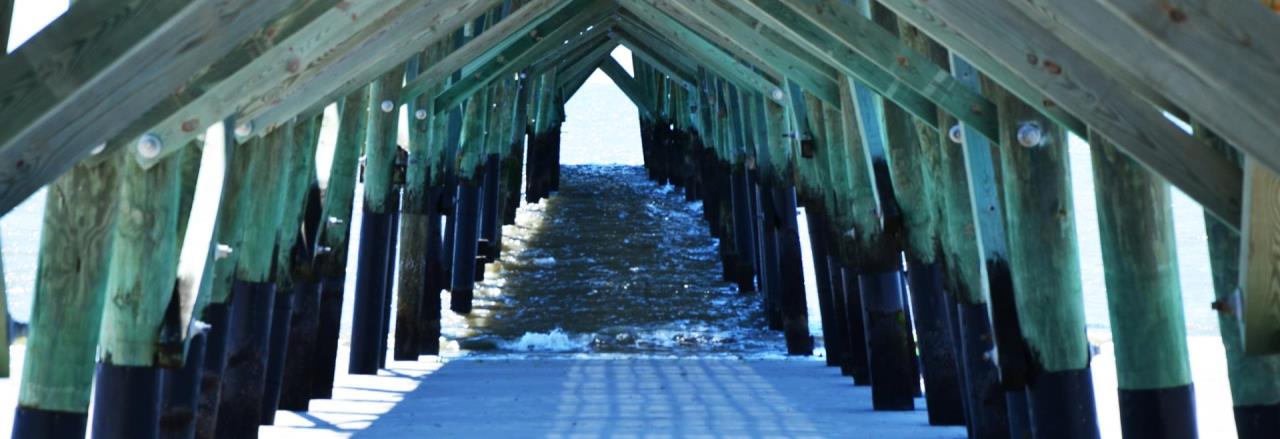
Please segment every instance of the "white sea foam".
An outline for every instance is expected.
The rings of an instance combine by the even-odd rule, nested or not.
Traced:
[[[586,336],[572,336],[559,328],[546,333],[530,332],[523,334],[518,340],[499,343],[500,347],[507,350],[531,352],[563,352],[584,351],[588,346],[592,337]]]

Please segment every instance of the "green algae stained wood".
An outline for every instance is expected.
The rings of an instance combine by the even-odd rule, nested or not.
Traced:
[[[984,92],[999,104],[1001,125],[999,141],[1009,252],[1020,329],[1037,362],[1048,372],[1084,369],[1089,361],[1088,343],[1085,337],[1085,324],[1069,167],[1065,132],[1034,109],[996,86],[984,83]],[[1018,144],[1017,132],[1024,123],[1035,123],[1040,126],[1045,142],[1043,146],[1028,148]]]
[[[288,179],[284,181],[283,206],[278,234],[275,266],[276,270],[277,293],[290,293],[296,276],[300,276],[309,265],[310,259],[295,260],[292,249],[297,241],[308,199],[307,193],[317,179],[315,161],[319,127],[323,114],[319,114],[293,124],[292,147],[294,153],[292,159],[286,163]]]
[[[1120,389],[1155,389],[1182,386],[1191,383],[1183,305],[1181,293],[1169,186],[1095,133],[1090,138],[1099,230],[1116,359],[1118,385]]]
[[[152,366],[156,358],[160,326],[174,289],[177,266],[176,234],[180,193],[181,153],[165,159],[148,169],[143,169],[136,161],[127,160],[121,165],[120,202],[115,230],[115,244],[112,248],[99,347],[99,355],[103,363],[121,366]]]
[[[278,229],[284,212],[283,199],[287,188],[289,163],[294,160],[293,123],[278,128],[265,136],[262,142],[256,147],[250,148],[242,154],[251,162],[249,172],[245,175],[244,188],[251,190],[240,195],[245,197],[239,208],[244,211],[242,237],[237,253],[235,280],[253,283],[267,282],[271,278],[272,258],[277,242]]]
[[[85,414],[89,406],[105,295],[118,206],[119,169],[124,154],[111,153],[109,157],[94,164],[79,164],[48,187],[37,267],[35,290],[18,404],[22,407]]]
[[[1240,234],[1231,227],[1206,210],[1204,216],[1215,297],[1220,331],[1227,361],[1227,369],[1234,406],[1249,406],[1272,405],[1280,402],[1280,355],[1245,355],[1244,346],[1239,296],[1240,262]],[[1198,137],[1238,161],[1238,153],[1226,142],[1201,126],[1196,126],[1195,131]]]
[[[365,160],[364,167],[364,204],[367,211],[374,213],[385,213],[392,193],[392,169],[397,152],[396,137],[398,121],[400,94],[403,83],[405,66],[401,65],[385,73],[368,87],[367,129],[364,141]],[[390,111],[384,108],[390,104]]]
[[[248,210],[246,206],[254,202],[253,195],[254,188],[249,185],[248,180],[255,157],[249,152],[262,147],[263,139],[259,137],[232,148],[232,157],[228,164],[227,179],[223,192],[223,208],[219,209],[216,229],[217,243],[228,247],[232,251],[224,257],[215,260],[214,265],[211,303],[225,303],[230,298],[231,288],[239,258],[244,235],[246,217]],[[229,119],[225,125],[234,125],[234,121]]]
[[[323,186],[322,229],[319,240],[322,250],[317,252],[317,271],[322,275],[330,278],[340,276],[345,273],[360,153],[367,128],[367,90],[361,89],[350,94],[340,102],[337,138],[334,147],[333,158]]]
[[[472,181],[476,176],[477,167],[482,163],[484,159],[482,150],[485,144],[485,128],[489,111],[489,104],[490,91],[486,90],[476,94],[466,103],[463,118],[463,126],[457,160],[458,178],[463,181]],[[551,83],[547,85],[554,87]]]

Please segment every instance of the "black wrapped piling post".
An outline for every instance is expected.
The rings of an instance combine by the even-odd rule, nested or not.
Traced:
[[[196,433],[195,421],[200,399],[200,389],[208,336],[206,331],[202,330],[192,335],[188,345],[186,362],[182,368],[164,371],[162,376],[163,388],[162,394],[163,400],[159,426],[159,437],[163,439],[187,439],[194,438]]]
[[[777,216],[779,260],[782,287],[779,299],[788,351],[789,355],[812,355],[813,341],[808,329],[808,320],[800,245],[797,221],[797,205],[795,188],[791,186],[774,188],[772,193],[773,211]]]
[[[926,264],[908,257],[908,273],[912,307],[912,317],[917,334],[930,425],[965,425],[965,413],[961,395],[961,387],[949,316],[950,312],[943,288],[943,276],[941,265],[937,263]]]
[[[233,300],[238,302],[229,317],[229,331],[227,343],[227,363],[221,378],[221,387],[216,429],[218,437],[256,437],[260,419],[274,300],[276,295],[274,282],[252,282],[237,280],[233,285]]]
[[[847,354],[847,347],[846,332],[842,326],[843,320],[837,324],[833,289],[841,287],[832,283],[829,269],[828,256],[823,235],[823,231],[826,226],[822,219],[822,214],[810,204],[806,209],[806,219],[808,228],[812,258],[814,266],[817,296],[818,296],[824,347],[826,354],[825,362],[828,367],[841,367]]]
[[[361,240],[358,251],[355,291],[355,301],[352,321],[351,342],[348,372],[352,374],[376,374],[379,364],[379,355],[382,346],[379,340],[382,326],[383,310],[385,306],[388,257],[387,242],[391,225],[391,214],[371,212],[366,208],[363,213],[361,227]]]
[[[261,425],[273,425],[283,383],[284,369],[295,298],[295,289],[290,287],[288,291],[281,291],[278,287],[273,306],[271,326],[269,331],[267,365],[265,372],[263,394],[259,421]]]
[[[902,296],[902,275],[900,271],[892,270],[860,273],[858,277],[869,364],[873,406],[875,410],[914,410],[915,373],[911,366],[912,356],[909,347],[910,332],[907,324]]]
[[[94,415],[92,425],[92,437],[96,439],[146,439],[159,437],[159,429],[161,390],[161,376],[160,369],[148,366],[118,366],[107,363],[101,363],[98,368],[94,396]]]
[[[454,218],[457,223],[454,228],[454,246],[452,250],[454,265],[451,278],[451,300],[450,307],[455,313],[466,314],[471,312],[476,264],[478,223],[477,218],[480,206],[480,186],[474,182],[460,182],[457,188],[457,203]]]
[[[856,386],[871,386],[871,370],[869,362],[861,292],[859,277],[853,269],[845,267],[839,270],[834,270],[838,263],[833,260],[832,276],[834,282],[837,275],[842,283],[841,296],[837,299],[837,303],[845,312],[843,321],[846,326],[846,339],[849,344],[849,353],[846,366]]]

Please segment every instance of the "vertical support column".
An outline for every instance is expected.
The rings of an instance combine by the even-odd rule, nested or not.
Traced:
[[[1011,271],[1020,326],[1032,358],[1027,390],[1032,433],[1038,436],[1051,434],[1060,437],[1090,438],[1099,436],[1089,363],[1090,357],[1085,325],[1065,132],[1031,107],[1001,89],[984,87],[999,107],[1002,180]]]
[[[332,393],[342,313],[351,223],[361,146],[366,135],[368,102],[367,90],[360,89],[346,96],[338,105],[338,131],[326,185],[323,189],[322,223],[315,264],[320,282],[320,324],[317,330],[317,346],[314,353],[310,378],[310,398],[329,398]]]
[[[842,285],[833,285],[831,277],[830,265],[827,260],[829,256],[826,247],[826,240],[824,236],[826,225],[823,219],[823,213],[815,206],[806,206],[806,218],[810,240],[811,258],[814,264],[816,291],[818,297],[824,348],[826,353],[826,365],[840,367],[847,361],[848,350],[847,329],[842,318],[837,324],[837,314],[843,314],[843,310],[836,310],[832,291],[842,291]]]
[[[405,166],[404,197],[401,212],[399,259],[399,278],[396,287],[396,329],[394,339],[393,358],[398,361],[412,361],[417,359],[420,353],[421,338],[426,330],[426,319],[421,315],[424,310],[422,303],[428,293],[430,266],[426,259],[426,250],[431,219],[428,215],[428,181],[430,158],[428,151],[434,105],[427,103],[428,96],[434,96],[436,89],[407,102],[407,111],[409,115],[408,136],[409,141]],[[446,41],[427,49],[425,53],[415,56],[407,65],[405,75],[407,82],[417,77],[423,65],[432,65],[450,43]]]
[[[280,222],[284,211],[283,201],[289,176],[287,164],[294,160],[293,123],[275,129],[243,153],[250,162],[244,187],[252,191],[241,207],[245,210],[243,238],[239,246],[231,300],[237,302],[229,316],[228,326],[227,365],[223,373],[216,429],[218,437],[257,437],[264,391],[270,333],[276,293],[272,270]]]
[[[92,434],[94,438],[158,438],[160,409],[160,370],[155,364],[159,334],[157,330],[173,293],[177,268],[177,221],[180,196],[181,152],[159,162],[149,169],[143,169],[131,155],[125,159],[121,169],[120,216],[117,221],[115,243],[112,247],[99,351],[100,361],[95,382]]]
[[[789,355],[812,355],[813,341],[809,333],[802,262],[796,217],[796,195],[794,186],[774,187],[772,195],[775,211],[777,215],[779,256],[781,280],[780,303],[786,341]]]
[[[1257,439],[1266,438],[1280,430],[1280,355],[1246,355],[1243,347],[1242,315],[1240,291],[1240,257],[1241,235],[1229,226],[1206,211],[1204,215],[1215,296],[1213,306],[1218,312],[1219,327],[1226,355],[1227,369],[1230,382],[1236,431],[1240,439]],[[1196,126],[1196,136],[1239,161],[1239,154],[1222,139],[1200,126]]]
[[[971,433],[990,437],[1025,437],[1031,435],[1027,408],[1025,387],[1028,356],[1025,341],[1022,336],[1014,299],[1014,289],[1009,268],[998,160],[993,158],[990,140],[968,126],[955,124],[959,131],[969,190],[970,209],[981,259],[981,276],[985,277],[987,290],[954,291],[958,300],[956,316],[961,335],[960,342],[961,361],[964,366]],[[949,58],[952,75],[969,88],[977,91],[981,89],[979,72],[953,53]],[[987,361],[988,354],[995,349],[997,361]],[[952,142],[951,125],[945,125],[948,130],[948,142]],[[996,397],[995,392],[1004,392],[1004,398]]]
[[[356,287],[349,367],[350,374],[375,374],[385,359],[383,328],[383,320],[388,318],[388,273],[393,246],[393,217],[398,213],[392,209],[399,204],[391,198],[398,198],[392,188],[392,174],[397,150],[395,134],[398,120],[395,116],[403,79],[404,65],[388,72],[369,86],[369,105],[366,123],[364,181],[365,185],[360,244],[358,255]]]
[[[300,120],[292,126],[293,132],[289,148],[294,151],[293,159],[286,164],[288,178],[284,183],[282,199],[283,207],[277,240],[274,262],[276,293],[270,337],[260,423],[272,426],[283,388],[286,357],[293,330],[295,302],[308,300],[316,295],[318,287],[313,280],[308,279],[311,265],[311,250],[308,246],[312,241],[301,235],[305,224],[304,212],[308,211],[310,199],[308,195],[316,180],[315,165],[315,154],[320,122],[318,115],[305,120]]]
[[[1089,133],[1108,300],[1114,338],[1122,431],[1126,437],[1195,438],[1197,429],[1177,261],[1169,186],[1097,134]]]
[[[454,263],[451,278],[451,310],[461,314],[469,314],[472,306],[478,238],[480,199],[480,186],[476,174],[483,156],[484,132],[488,110],[488,90],[482,90],[468,100],[464,117],[462,135],[459,142],[459,164],[454,221],[452,259]]]
[[[118,205],[119,169],[124,154],[117,151],[76,166],[59,178],[48,188],[36,277],[36,282],[21,384],[12,433],[14,438],[81,437],[85,435],[99,335]]]
[[[225,252],[220,250],[213,263],[210,302],[203,310],[200,319],[210,326],[205,343],[205,355],[201,372],[198,408],[195,421],[196,438],[206,439],[215,438],[222,390],[222,377],[226,369],[230,334],[230,317],[236,304],[232,296],[234,277],[246,221],[247,204],[253,201],[246,187],[254,157],[247,151],[260,146],[257,140],[235,147],[234,132],[236,125],[234,119],[228,118],[223,124],[225,141],[231,144],[231,154],[223,189],[223,200],[218,212],[217,225],[215,231],[216,241]]]

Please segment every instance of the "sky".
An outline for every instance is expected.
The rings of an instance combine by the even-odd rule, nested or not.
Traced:
[[[68,9],[68,0],[14,0],[14,11],[10,39],[6,48],[6,52],[11,52]]]

